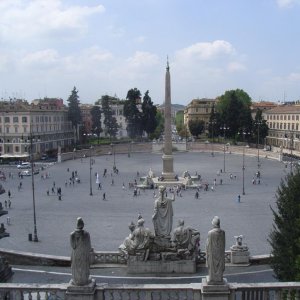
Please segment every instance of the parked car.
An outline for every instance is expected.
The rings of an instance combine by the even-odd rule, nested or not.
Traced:
[[[20,169],[27,169],[31,168],[31,164],[28,162],[22,162],[21,164],[17,165],[17,168]]]
[[[19,173],[23,176],[31,176],[32,173],[31,170],[24,170]],[[34,170],[34,175],[39,174],[39,170]]]

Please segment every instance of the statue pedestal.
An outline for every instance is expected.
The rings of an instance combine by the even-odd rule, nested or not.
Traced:
[[[201,288],[202,300],[228,300],[229,298],[230,292],[229,287],[225,278],[224,277],[223,282],[218,283],[214,284],[210,284],[208,283],[208,279],[207,277],[202,279],[202,284]]]
[[[87,285],[83,286],[79,286],[73,285],[70,281],[70,284],[67,289],[66,294],[66,300],[94,300],[96,292],[96,283],[94,279],[92,279],[91,283]]]
[[[231,251],[231,263],[234,264],[249,264],[249,259],[250,255],[249,251]]]
[[[130,274],[172,274],[176,273],[180,274],[184,273],[187,274],[191,274],[196,272],[196,261],[191,259],[192,260],[175,260],[177,261],[169,260],[152,260],[142,261],[138,259],[138,257],[130,255],[127,261],[127,272]],[[161,257],[166,257],[168,253],[164,253]]]

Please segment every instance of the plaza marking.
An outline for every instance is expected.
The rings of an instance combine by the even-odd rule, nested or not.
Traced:
[[[92,277],[99,278],[120,279],[129,279],[142,280],[149,279],[153,280],[157,279],[162,280],[168,280],[187,279],[195,279],[206,278],[207,275],[199,276],[176,277],[133,277],[115,276],[111,276],[95,275],[91,274]],[[13,271],[27,272],[32,273],[42,273],[55,275],[70,276],[71,276],[71,273],[58,272],[48,271],[29,269],[28,269],[12,268]],[[252,274],[263,273],[272,271],[273,273],[273,269],[265,269],[263,270],[252,271],[246,272],[240,272],[228,274],[225,273],[224,276],[228,277],[232,276],[243,275]]]

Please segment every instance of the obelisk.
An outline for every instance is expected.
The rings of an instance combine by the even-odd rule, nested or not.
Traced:
[[[173,181],[175,180],[175,176],[173,168],[172,142],[171,116],[171,92],[170,73],[169,62],[167,61],[166,73],[165,78],[165,93],[164,116],[165,120],[164,127],[164,152],[162,157],[163,163],[163,168],[162,175],[164,179],[164,181]]]

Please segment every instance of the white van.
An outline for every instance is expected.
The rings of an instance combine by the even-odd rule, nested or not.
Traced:
[[[31,167],[31,166],[30,162],[22,162],[21,164],[17,165],[17,168],[20,169],[30,169]]]

